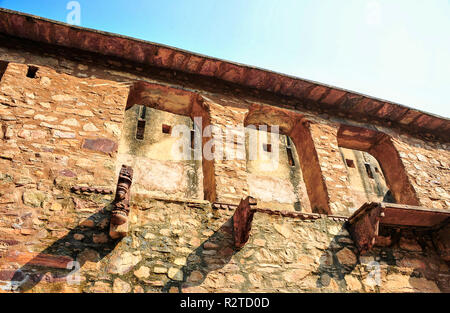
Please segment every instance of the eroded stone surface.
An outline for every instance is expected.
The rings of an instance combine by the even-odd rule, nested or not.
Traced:
[[[99,152],[108,153],[116,152],[117,150],[117,143],[114,141],[107,139],[86,139],[83,145],[83,148],[86,149]]]

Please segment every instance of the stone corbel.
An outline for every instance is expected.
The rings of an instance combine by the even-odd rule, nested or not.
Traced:
[[[132,182],[133,174],[133,170],[130,166],[122,165],[121,172],[120,170],[118,181],[115,198],[113,204],[113,209],[111,213],[110,228],[110,237],[114,239],[122,238],[126,236],[128,232],[128,219],[129,211],[130,189]]]
[[[370,203],[371,204],[366,204],[358,210],[358,214],[353,215],[348,222],[349,227],[348,227],[354,241],[359,251],[363,253],[370,251],[375,244],[379,233],[380,220],[384,213],[381,207],[377,205]]]
[[[367,252],[375,246],[382,246],[390,239],[379,235],[379,231],[381,226],[394,229],[398,232],[402,229],[416,229],[429,232],[433,235],[433,240],[438,251],[444,260],[450,260],[450,230],[449,226],[450,216],[450,212],[444,209],[428,208],[401,204],[383,203],[385,202],[378,203],[366,203],[351,216],[348,221],[348,229],[357,247],[361,253]]]
[[[246,198],[241,200],[240,203],[233,216],[233,236],[234,244],[235,248],[239,249],[243,247],[248,240],[251,228],[253,218],[256,208],[257,200],[251,197]]]

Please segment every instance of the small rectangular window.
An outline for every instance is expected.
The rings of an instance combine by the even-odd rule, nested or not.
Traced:
[[[365,162],[365,166],[366,172],[369,178],[373,179],[374,178],[373,173],[371,169],[370,164],[366,163]]]
[[[264,151],[268,152],[272,152],[272,148],[271,144],[263,144],[263,147]]]
[[[194,149],[195,145],[195,131],[194,129],[190,131],[190,137],[191,149]]]
[[[287,147],[291,147],[291,141],[289,137],[287,136],[285,136],[286,140],[286,145]]]
[[[162,127],[162,132],[166,134],[171,134],[171,129],[173,128],[169,125],[163,124]]]
[[[3,136],[4,137],[0,139],[8,139],[7,136],[7,127],[6,125],[2,125],[1,127]]]
[[[140,119],[141,119],[145,120],[146,118],[146,106],[140,106]]]
[[[1,80],[3,76],[6,71],[8,64],[8,62],[2,61],[0,61],[0,80]]]
[[[139,119],[137,123],[136,135],[136,139],[141,140],[145,139],[144,138],[145,128],[146,121],[142,119]]]
[[[354,161],[350,159],[347,159],[345,160],[348,167],[355,168],[355,166]]]
[[[287,152],[289,164],[291,166],[295,166],[295,161],[293,155],[293,153],[291,147],[287,147]]]
[[[28,68],[27,75],[25,75],[29,78],[33,78],[32,79],[36,78],[37,70],[38,72],[38,67],[32,66],[28,66]]]

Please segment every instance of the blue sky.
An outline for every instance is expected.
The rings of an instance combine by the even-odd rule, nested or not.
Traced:
[[[399,103],[441,116],[450,117],[450,9],[450,0],[221,0],[79,0],[81,11],[81,26],[117,33],[172,46],[215,57],[256,66],[352,90]],[[0,0],[0,6],[65,22],[70,11],[66,8],[69,0]]]

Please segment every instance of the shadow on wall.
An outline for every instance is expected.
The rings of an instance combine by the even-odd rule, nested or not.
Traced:
[[[232,257],[237,251],[234,247],[234,243],[232,233],[232,216],[211,236],[192,252],[187,258],[186,263],[174,277],[177,277],[181,280],[171,280],[166,283],[163,288],[163,292],[169,292],[172,288],[176,288],[178,292],[181,292],[182,287],[193,287],[201,285],[210,272],[223,268],[230,261]]]
[[[439,292],[450,293],[450,262],[444,261],[438,253],[432,239],[432,233],[426,232],[403,230],[400,235],[402,239],[402,245],[396,244],[400,248],[406,248],[411,251],[406,251],[402,249],[402,258],[400,261],[402,266],[412,269],[408,279],[408,283],[414,292]]]
[[[29,291],[40,282],[66,282],[73,277],[69,276],[76,270],[81,268],[87,262],[98,262],[114,250],[120,240],[112,240],[107,234],[109,227],[110,212],[107,208],[110,206],[106,206],[82,222],[65,236],[56,241],[51,245],[30,260],[18,270],[12,272],[8,279],[3,279],[11,281],[12,290],[24,292]],[[69,257],[79,264],[69,264]],[[96,242],[92,241],[95,235],[97,238]],[[70,269],[64,268],[68,263]],[[56,265],[51,265],[48,263],[56,263]]]
[[[450,288],[448,266],[443,266],[448,270],[433,269],[443,264],[433,247],[430,238],[416,234],[412,237],[420,239],[413,244],[409,243],[406,251],[399,243],[401,238],[408,234],[396,232],[391,235],[392,240],[385,246],[377,246],[371,251],[361,256],[351,240],[342,234],[347,234],[346,224],[344,224],[336,236],[332,240],[321,256],[318,271],[320,276],[316,282],[316,287],[321,289],[325,292],[437,292],[449,292]],[[362,264],[359,271],[354,269]],[[393,271],[387,268],[392,267]]]
[[[358,258],[358,252],[352,241],[346,236],[347,232],[346,225],[344,224],[339,231],[338,235],[334,236],[328,247],[323,252],[319,260],[319,265],[318,272],[320,276],[316,282],[316,288],[325,289],[324,291],[334,291],[338,292],[346,290],[345,280],[345,276],[349,275],[355,268],[359,261]]]
[[[391,191],[389,189],[384,196],[383,198],[383,202],[390,203],[396,203],[395,199]]]

